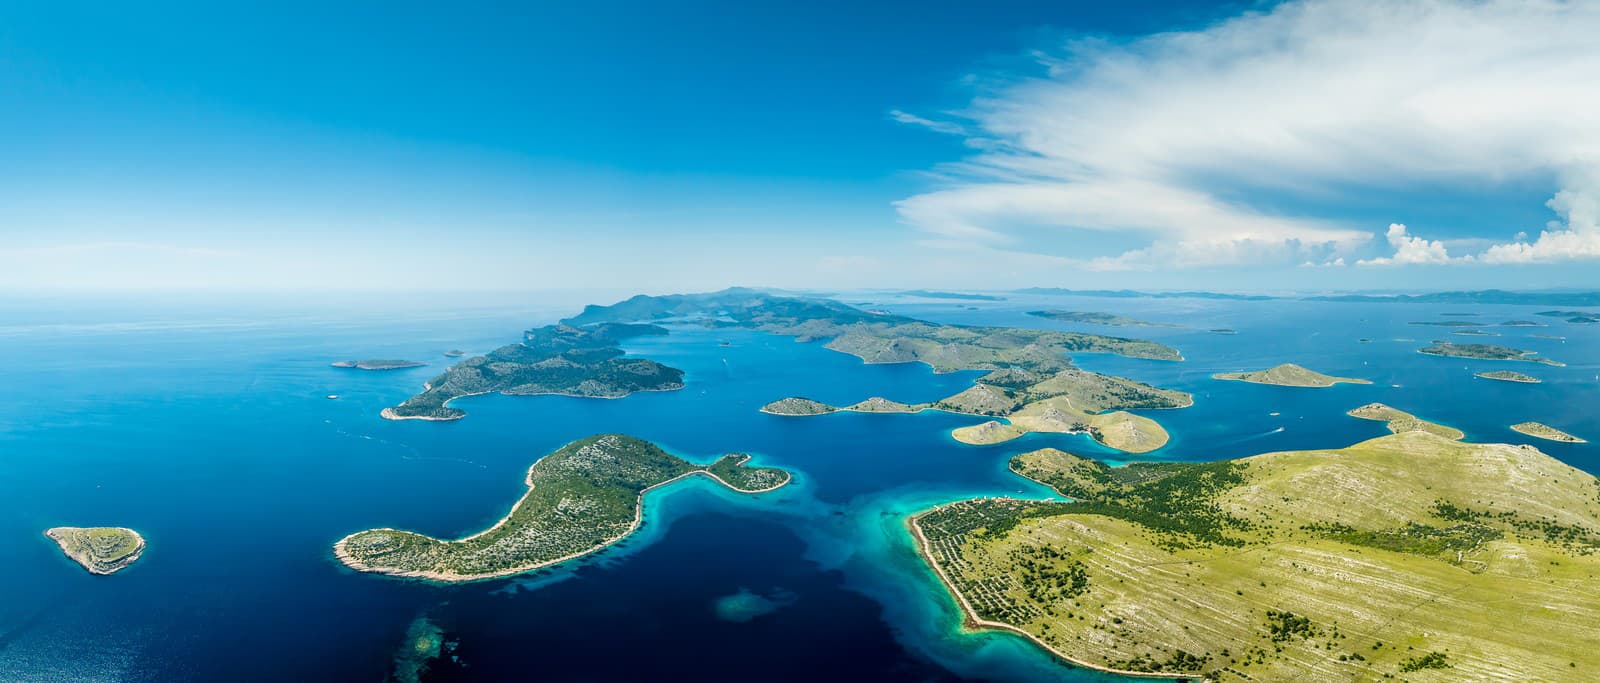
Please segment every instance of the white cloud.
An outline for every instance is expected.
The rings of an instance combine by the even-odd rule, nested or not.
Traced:
[[[1600,3],[1494,0],[1484,2],[1312,0],[1245,14],[1201,30],[1156,34],[1125,44],[1076,39],[1043,58],[1046,74],[999,85],[968,108],[969,126],[935,122],[896,111],[895,118],[952,133],[965,130],[978,154],[940,169],[945,186],[897,203],[903,221],[943,238],[998,249],[1027,249],[1032,231],[1067,228],[1120,234],[1146,244],[1118,255],[1059,254],[1094,268],[1146,268],[1271,261],[1326,262],[1349,255],[1374,237],[1366,230],[1251,203],[1238,197],[1330,195],[1330,187],[1388,187],[1410,183],[1446,184],[1468,189],[1515,179],[1556,178],[1560,188],[1548,205],[1561,217],[1536,239],[1491,246],[1474,260],[1500,263],[1600,257],[1600,107]],[[1366,263],[1440,263],[1450,261],[1445,245],[1392,230],[1386,236],[1396,253]]]
[[[1356,265],[1373,265],[1447,264],[1452,260],[1444,243],[1440,241],[1431,241],[1409,234],[1404,224],[1391,224],[1386,234],[1387,241],[1394,250],[1393,255],[1358,261]]]
[[[889,117],[897,122],[924,127],[936,132],[955,135],[966,135],[967,131],[963,126],[950,122],[932,120],[896,109],[889,112]]]

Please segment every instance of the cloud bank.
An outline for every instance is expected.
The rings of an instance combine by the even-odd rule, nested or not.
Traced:
[[[955,121],[937,121],[895,110],[894,119],[966,138],[975,155],[938,169],[939,188],[896,203],[902,220],[933,235],[935,242],[1022,253],[1043,230],[1107,233],[1146,245],[1111,254],[1053,254],[1083,267],[1109,270],[1276,262],[1333,264],[1372,246],[1372,229],[1280,210],[1259,197],[1308,196],[1419,184],[1472,188],[1525,179],[1551,182],[1553,220],[1536,239],[1510,238],[1477,254],[1450,257],[1443,243],[1415,236],[1396,223],[1383,236],[1392,254],[1363,260],[1367,266],[1452,263],[1541,263],[1600,256],[1600,51],[1600,3],[1312,0],[1247,14],[1195,31],[1155,34],[1125,44],[1080,38],[1038,58],[1043,74],[994,84]],[[1504,226],[1507,236],[1529,226]]]

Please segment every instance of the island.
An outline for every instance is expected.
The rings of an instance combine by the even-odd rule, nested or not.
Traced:
[[[1100,312],[1069,311],[1061,310],[1037,310],[1026,313],[1029,315],[1058,321],[1094,324],[1110,326],[1136,326],[1178,328],[1184,326],[1166,323],[1150,322],[1123,316]]]
[[[1154,342],[1100,335],[1029,329],[936,324],[885,312],[863,310],[835,300],[781,296],[750,288],[732,288],[718,292],[656,296],[640,295],[608,306],[592,305],[560,323],[526,331],[523,341],[461,362],[424,384],[424,391],[381,413],[387,419],[454,420],[466,413],[446,404],[459,397],[495,392],[511,395],[554,394],[584,397],[618,398],[636,392],[682,389],[683,372],[645,358],[625,357],[618,344],[633,337],[668,334],[668,329],[655,323],[748,329],[793,337],[803,343],[827,338],[826,348],[857,356],[867,363],[923,362],[938,372],[977,369],[1023,368],[1026,374],[1072,367],[1066,353],[1113,353],[1136,358],[1182,360],[1176,349]]]
[[[1466,328],[1487,326],[1485,323],[1471,321],[1452,320],[1448,321],[1415,321],[1408,323],[1412,325],[1425,326],[1455,327]]]
[[[444,352],[443,355],[446,357],[456,358],[465,356],[465,352],[461,350],[457,349],[453,349]]]
[[[1575,436],[1541,423],[1531,421],[1513,425],[1509,428],[1515,431],[1533,437],[1565,443],[1586,443],[1586,440]]]
[[[364,360],[351,360],[339,361],[331,363],[331,367],[374,371],[383,371],[401,369],[425,366],[425,363],[406,360],[380,359],[368,359]]]
[[[917,290],[898,291],[898,296],[940,299],[974,301],[988,301],[992,302],[1005,301],[1004,297],[989,295],[969,293],[962,293],[943,291]]]
[[[1451,334],[1471,336],[1500,336],[1498,333],[1490,332],[1478,329],[1460,329],[1451,331]]]
[[[147,544],[142,536],[132,529],[117,527],[55,527],[45,531],[44,535],[55,541],[66,556],[81,565],[93,575],[109,575],[126,568],[139,559]]]
[[[1446,341],[1436,340],[1429,346],[1421,349],[1417,352],[1427,355],[1484,360],[1508,360],[1534,362],[1554,366],[1564,366],[1564,364],[1547,358],[1537,357],[1536,352],[1495,345],[1481,344],[1458,344]]]
[[[1547,325],[1536,321],[1520,320],[1511,320],[1500,323],[1501,326],[1510,327],[1546,327]]]
[[[1535,315],[1562,318],[1570,323],[1581,324],[1592,324],[1600,322],[1600,313],[1592,313],[1580,311],[1564,310],[1552,310],[1535,313]]]
[[[1116,467],[1052,448],[1025,453],[1009,460],[1012,472],[1055,489],[1067,501],[988,498],[960,501],[921,512],[907,520],[916,548],[956,600],[969,626],[1011,631],[1077,665],[1126,674],[1224,681],[1425,680],[1588,680],[1600,673],[1600,605],[1591,587],[1600,570],[1600,480],[1528,446],[1466,443],[1413,429],[1330,450],[1273,453],[1217,462],[1138,462]]]
[[[335,556],[346,565],[359,571],[445,582],[475,581],[523,573],[589,555],[628,536],[641,525],[643,497],[649,491],[689,476],[703,475],[741,493],[755,494],[775,490],[790,482],[790,473],[780,469],[750,466],[748,454],[729,454],[708,465],[692,463],[643,440],[619,434],[605,434],[572,442],[533,463],[525,479],[529,490],[504,518],[487,530],[456,540],[442,540],[413,532],[387,528],[362,531],[339,540],[334,547]]]
[[[1114,448],[1143,453],[1166,443],[1169,435],[1149,418],[1115,411],[1188,407],[1192,396],[1121,378],[1084,371],[1074,366],[1069,353],[1112,353],[1134,358],[1177,361],[1183,358],[1176,349],[1150,341],[1090,334],[1020,328],[937,324],[887,313],[864,311],[833,300],[777,297],[753,290],[736,288],[708,294],[653,296],[637,296],[610,306],[591,306],[563,323],[577,326],[645,321],[695,323],[714,328],[739,327],[812,341],[827,338],[826,348],[856,356],[867,363],[924,363],[937,372],[987,370],[967,390],[932,403],[910,404],[877,397],[841,408],[798,396],[767,403],[763,411],[783,415],[817,415],[838,412],[910,413],[933,410],[1005,419],[954,431],[953,437],[971,444],[999,443],[1031,431],[1082,432]]]
[[[1487,379],[1519,383],[1537,384],[1543,382],[1539,378],[1517,372],[1501,370],[1475,373],[1476,377]]]
[[[1003,418],[952,430],[952,438],[971,445],[988,445],[1008,441],[1030,433],[1056,433],[1085,434],[1104,446],[1130,453],[1145,453],[1166,445],[1170,435],[1153,419],[1127,412],[1128,408],[1160,409],[1192,406],[1192,397],[1186,393],[1158,388],[1126,379],[1065,367],[1042,381],[1010,371],[993,371],[959,394],[929,403],[907,404],[876,397],[848,406],[834,406],[797,396],[769,403],[761,411],[777,415],[808,416],[838,412],[913,413],[929,410],[968,415]]]
[[[605,323],[581,327],[559,324],[526,331],[522,342],[503,346],[486,355],[463,360],[424,384],[424,391],[381,413],[385,419],[452,420],[463,418],[466,412],[447,404],[460,397],[497,392],[508,395],[550,394],[583,397],[616,398],[642,391],[665,391],[683,388],[683,372],[648,359],[626,357],[618,345],[623,341],[642,336],[667,334],[667,330],[658,326]]]
[[[1397,434],[1413,431],[1426,431],[1450,440],[1458,440],[1464,438],[1464,433],[1458,429],[1434,422],[1423,420],[1410,413],[1375,402],[1358,407],[1347,412],[1350,416],[1362,419],[1384,422],[1391,432]]]
[[[1470,304],[1533,305],[1566,306],[1600,306],[1600,292],[1519,292],[1491,289],[1487,290],[1439,292],[1411,295],[1405,294],[1387,295],[1349,294],[1306,297],[1306,301],[1324,301],[1370,303]]]
[[[1327,388],[1339,383],[1360,384],[1371,384],[1370,380],[1340,377],[1322,374],[1292,363],[1285,363],[1262,371],[1217,373],[1212,376],[1214,379],[1283,386],[1315,388]]]
[[[1227,328],[1213,328],[1208,330],[1209,332],[1226,335],[1233,335],[1238,333],[1237,329]]]

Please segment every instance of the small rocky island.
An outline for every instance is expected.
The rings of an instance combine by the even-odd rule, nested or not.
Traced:
[[[360,571],[449,582],[473,581],[523,573],[588,555],[628,536],[641,525],[643,496],[651,490],[689,476],[704,475],[740,493],[763,493],[788,484],[792,476],[782,469],[748,466],[750,455],[728,454],[708,465],[692,463],[667,452],[646,440],[609,433],[572,442],[535,462],[525,478],[529,490],[506,517],[487,530],[456,540],[442,540],[412,532],[385,528],[357,532],[335,543],[335,556],[347,566]]]
[[[1458,440],[1464,437],[1464,432],[1450,426],[1423,420],[1410,413],[1376,402],[1358,407],[1347,412],[1348,415],[1361,419],[1384,422],[1391,432],[1397,434],[1414,431],[1426,431],[1451,440]]]
[[[1501,370],[1475,373],[1476,377],[1487,379],[1518,383],[1536,384],[1543,382],[1539,378],[1517,372]]]
[[[461,350],[457,349],[453,349],[445,352],[443,354],[445,357],[456,358],[465,356],[465,352]]]
[[[1586,440],[1575,436],[1541,423],[1531,421],[1513,425],[1509,428],[1515,431],[1530,436],[1547,440],[1566,443],[1586,443]]]
[[[89,528],[67,527],[55,527],[45,531],[44,535],[56,541],[65,555],[95,575],[109,575],[124,569],[139,559],[145,547],[145,539],[132,529],[116,527],[97,527]]]
[[[425,366],[427,363],[405,360],[383,359],[368,359],[366,360],[351,360],[339,361],[331,363],[331,367],[376,371],[384,371]]]
[[[1536,352],[1489,344],[1458,344],[1446,341],[1434,341],[1430,346],[1422,348],[1418,352],[1426,355],[1483,360],[1507,360],[1532,362],[1555,366],[1564,366],[1564,364],[1550,359],[1536,356]]]
[[[1339,383],[1362,384],[1371,384],[1370,380],[1331,376],[1316,372],[1295,364],[1286,363],[1261,371],[1217,373],[1213,375],[1214,379],[1283,386],[1318,388],[1330,387]]]

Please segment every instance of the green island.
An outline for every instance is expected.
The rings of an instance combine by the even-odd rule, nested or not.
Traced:
[[[1020,328],[944,325],[883,313],[865,311],[831,300],[779,297],[748,289],[732,289],[709,294],[634,297],[611,306],[590,306],[566,324],[581,325],[615,322],[679,320],[714,327],[740,327],[794,337],[800,342],[828,338],[825,348],[857,356],[867,363],[923,362],[938,372],[986,370],[971,387],[955,395],[927,404],[908,404],[877,397],[840,408],[797,396],[766,404],[764,412],[782,415],[815,415],[839,412],[911,413],[932,410],[1006,419],[955,430],[951,436],[970,444],[998,443],[1032,431],[1085,432],[1108,446],[1132,452],[1147,452],[1167,443],[1168,433],[1151,419],[1119,411],[1186,407],[1193,404],[1191,395],[1079,369],[1071,363],[1070,353],[1108,353],[1153,360],[1183,360],[1175,349],[1149,341],[1088,334]]]
[[[1520,320],[1511,320],[1500,323],[1501,326],[1510,327],[1546,327],[1547,325],[1536,321]]]
[[[1478,329],[1461,329],[1451,331],[1451,334],[1471,336],[1500,336],[1498,333],[1490,332]]]
[[[982,294],[924,290],[907,290],[896,293],[900,296],[926,298],[971,301],[988,301],[992,302],[1005,301],[1004,297]]]
[[[1537,384],[1543,382],[1539,378],[1517,372],[1501,370],[1499,371],[1492,371],[1475,373],[1476,377],[1487,379],[1519,383]]]
[[[1570,323],[1581,324],[1589,324],[1600,323],[1600,313],[1592,313],[1580,311],[1568,310],[1552,310],[1535,313],[1535,315],[1562,318]]]
[[[1218,334],[1231,335],[1239,334],[1236,329],[1228,328],[1212,328],[1207,331]]]
[[[1586,443],[1586,440],[1538,422],[1530,421],[1513,425],[1509,428],[1515,431],[1533,437],[1565,443]]]
[[[1212,377],[1216,379],[1282,386],[1317,388],[1327,388],[1339,383],[1362,384],[1372,384],[1369,380],[1326,375],[1291,363],[1286,363],[1261,371],[1216,373]]]
[[[1384,422],[1390,431],[1397,434],[1413,431],[1426,431],[1450,440],[1458,440],[1464,438],[1464,433],[1455,428],[1421,419],[1410,413],[1379,403],[1374,402],[1358,407],[1347,412],[1348,415],[1361,419]]]
[[[1148,462],[1114,466],[1054,449],[1024,453],[1009,461],[1013,472],[1056,489],[1068,502],[990,498],[961,501],[927,510],[907,520],[922,555],[957,601],[969,626],[1012,631],[1078,665],[1129,674],[1227,681],[1304,680],[1591,680],[1600,673],[1600,603],[1593,590],[1600,571],[1600,480],[1528,446],[1466,443],[1414,428],[1333,450],[1270,453],[1214,463]]]
[[[366,359],[364,360],[353,360],[339,361],[331,363],[331,367],[376,371],[382,371],[425,366],[425,363],[406,360],[382,359]]]
[[[89,528],[67,527],[55,527],[45,531],[44,535],[55,541],[66,556],[81,565],[92,574],[109,575],[126,568],[139,559],[146,545],[142,536],[132,529],[116,527],[95,527]]]
[[[525,480],[529,489],[504,518],[487,530],[456,540],[442,540],[413,532],[384,528],[361,531],[339,540],[334,547],[335,556],[347,566],[360,571],[449,582],[473,581],[519,574],[587,555],[625,538],[641,525],[644,493],[691,475],[705,475],[738,492],[755,494],[777,489],[790,482],[791,474],[781,469],[748,466],[749,454],[727,454],[709,465],[695,464],[666,452],[648,441],[610,433],[572,442],[532,464]]]
[[[848,406],[834,406],[804,398],[787,398],[767,404],[761,411],[777,415],[806,416],[837,412],[912,413],[930,410],[961,414],[1004,418],[952,430],[951,437],[970,445],[987,445],[1008,441],[1030,433],[1085,433],[1101,444],[1124,452],[1143,453],[1157,449],[1169,442],[1169,434],[1155,421],[1120,408],[1181,408],[1192,404],[1192,397],[1182,392],[1162,389],[1125,379],[1069,368],[1057,371],[1046,380],[1033,382],[1031,376],[1014,385],[1005,384],[1009,376],[994,371],[978,380],[974,386],[957,394],[931,403],[907,404],[876,397]]]
[[[1180,328],[1182,325],[1144,321],[1138,319],[1101,312],[1067,311],[1063,310],[1037,310],[1028,312],[1028,315],[1057,321],[1096,324],[1110,326],[1134,326]]]
[[[1485,323],[1471,321],[1452,320],[1448,321],[1415,321],[1408,323],[1412,325],[1425,326],[1457,327],[1466,328],[1487,326]]]
[[[1485,360],[1508,360],[1534,362],[1554,366],[1564,366],[1564,364],[1547,358],[1538,357],[1536,352],[1489,344],[1458,344],[1447,341],[1436,340],[1430,346],[1419,349],[1419,353],[1436,356]]]
[[[584,397],[617,398],[641,391],[663,391],[683,388],[683,372],[648,359],[625,357],[618,345],[625,340],[641,336],[667,334],[666,329],[656,326],[605,323],[579,327],[559,323],[527,331],[522,342],[503,346],[486,355],[463,360],[424,384],[424,391],[380,413],[386,419],[452,420],[464,417],[466,412],[448,405],[449,401],[466,396],[497,392],[509,395],[551,394]]]
[[[453,349],[444,352],[443,355],[446,357],[456,358],[465,356],[465,352],[461,350],[457,349]]]

